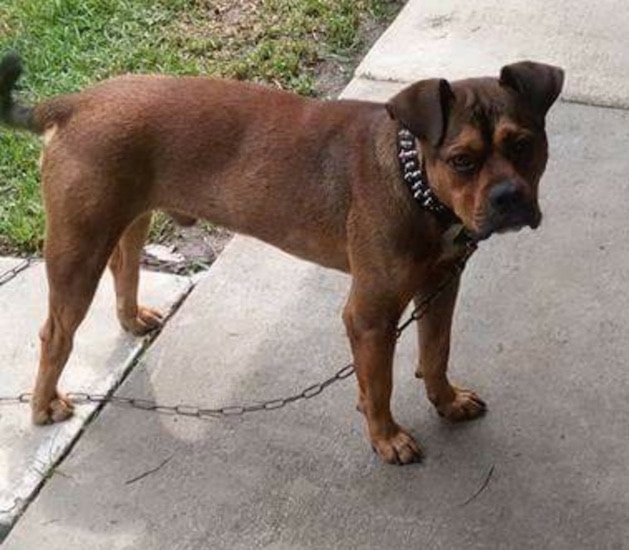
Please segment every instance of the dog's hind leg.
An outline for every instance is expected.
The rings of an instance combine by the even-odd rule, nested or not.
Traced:
[[[49,210],[47,225],[47,239],[44,252],[49,288],[49,315],[40,332],[41,348],[40,362],[31,404],[34,424],[43,424],[63,421],[72,415],[72,405],[56,386],[73,347],[74,334],[84,318],[91,303],[101,275],[121,230],[110,228],[104,229],[93,222],[77,222],[76,215],[62,209],[53,213]],[[80,216],[84,221],[91,218]]]
[[[136,218],[125,230],[117,244],[109,260],[109,266],[113,276],[115,285],[117,313],[120,323],[124,329],[136,335],[142,335],[161,325],[162,315],[156,310],[139,305],[137,300],[139,277],[139,266],[142,248],[150,226],[151,214],[145,213]]]

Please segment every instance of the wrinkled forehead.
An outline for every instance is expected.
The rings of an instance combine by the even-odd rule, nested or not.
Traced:
[[[528,133],[535,133],[543,131],[543,125],[532,112],[526,102],[514,92],[501,86],[496,78],[479,78],[456,81],[451,83],[451,88],[454,95],[454,100],[450,110],[444,144],[462,139],[487,143],[495,142],[504,134],[521,132]]]

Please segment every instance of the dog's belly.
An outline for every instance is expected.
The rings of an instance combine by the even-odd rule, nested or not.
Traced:
[[[347,249],[347,242],[344,225],[329,219],[319,219],[300,214],[298,210],[280,212],[271,210],[267,211],[253,206],[237,209],[236,213],[230,208],[221,208],[215,200],[201,200],[196,201],[188,208],[182,208],[180,202],[176,203],[177,217],[191,217],[203,219],[237,233],[253,237],[278,248],[289,254],[325,267],[345,272],[350,271]]]

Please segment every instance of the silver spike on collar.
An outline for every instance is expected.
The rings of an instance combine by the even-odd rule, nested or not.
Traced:
[[[454,223],[457,219],[456,215],[446,206],[440,202],[428,184],[426,180],[422,164],[420,162],[417,151],[417,139],[407,128],[401,128],[398,132],[398,156],[403,178],[408,185],[413,196],[422,208],[434,213],[445,222],[449,224]]]

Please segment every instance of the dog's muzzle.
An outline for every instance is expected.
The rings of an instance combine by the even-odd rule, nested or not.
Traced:
[[[487,196],[486,216],[475,235],[476,240],[482,240],[488,238],[492,233],[499,232],[516,231],[526,226],[536,229],[540,225],[542,216],[538,208],[521,188],[511,181],[505,181],[492,187]]]

